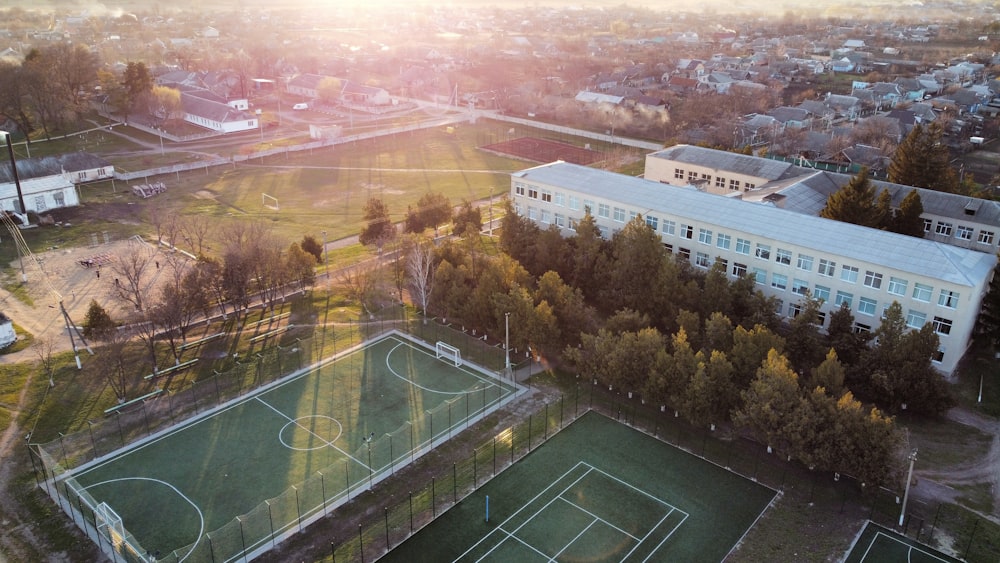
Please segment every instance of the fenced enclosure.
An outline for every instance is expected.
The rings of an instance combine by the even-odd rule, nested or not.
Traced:
[[[194,399],[195,418],[163,432],[152,432],[151,421],[180,417],[171,400],[146,402],[139,409],[116,415],[111,423],[91,426],[88,441],[73,435],[35,449],[45,471],[44,487],[77,524],[116,560],[201,561],[222,560],[259,553],[366,490],[512,399],[518,387],[491,370],[457,366],[435,358],[434,347],[393,329],[379,339],[354,346],[287,379],[273,379],[265,368],[273,365],[278,374],[300,362],[258,362],[249,387],[221,387],[223,373],[213,379],[215,405],[200,409]],[[109,532],[95,496],[121,514],[125,527],[124,540]],[[122,444],[146,428],[146,436],[121,453],[115,449]],[[221,398],[233,396],[238,400],[225,402]],[[160,508],[148,511],[150,502]]]

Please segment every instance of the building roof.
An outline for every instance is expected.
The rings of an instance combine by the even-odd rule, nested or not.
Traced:
[[[655,211],[673,212],[704,224],[710,224],[813,249],[826,254],[879,265],[899,271],[941,280],[959,286],[975,287],[990,276],[997,261],[997,256],[932,241],[798,213],[769,205],[757,204],[591,168],[559,161],[513,173],[513,177],[571,189],[581,194],[609,198],[634,208]]]
[[[663,150],[652,153],[647,156],[670,160],[762,178],[769,180],[777,180],[782,178],[791,170],[795,169],[794,165],[784,162],[722,151],[718,151],[689,145],[677,145]]]
[[[103,158],[93,154],[84,152],[77,152],[66,154],[32,158],[16,158],[18,177],[22,182],[27,179],[77,172],[112,166],[110,162]],[[12,170],[9,163],[0,166],[0,183],[13,182]]]
[[[57,175],[38,178],[34,178],[20,181],[22,195],[26,197],[28,196],[41,194],[56,190],[73,189],[74,185],[62,176]],[[16,185],[12,181],[0,183],[0,199],[17,198],[17,193]]]
[[[229,105],[189,93],[183,92],[181,98],[183,108],[186,113],[207,119],[215,122],[222,123],[254,119],[256,117],[245,111],[235,109]]]

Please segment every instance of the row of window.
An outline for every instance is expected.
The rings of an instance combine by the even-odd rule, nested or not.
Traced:
[[[555,192],[545,189],[540,190],[536,187],[531,185],[520,183],[515,183],[515,191],[516,195],[523,196],[549,203],[553,203],[558,206],[563,207],[567,207],[572,210],[581,210],[580,198],[574,195],[567,196],[561,192]],[[592,210],[594,202],[588,200],[584,200],[585,207]]]
[[[943,221],[934,221],[930,219],[924,219],[924,232],[929,233],[933,232],[937,235],[945,237],[950,237],[954,233],[955,238],[960,240],[971,241],[974,235],[974,228],[958,224],[957,228],[951,223]],[[994,231],[979,230],[976,241],[979,243],[992,245],[995,239],[995,235]]]
[[[674,173],[674,178],[680,180],[685,180],[690,183],[694,183],[700,180],[708,184],[712,184],[713,178],[710,174],[700,173],[693,171],[686,171],[676,167]],[[714,179],[714,187],[722,189],[728,188],[731,191],[740,191],[740,180],[731,178],[728,179],[722,176],[716,176]],[[750,182],[743,182],[743,190],[748,191],[753,189],[757,186]]]

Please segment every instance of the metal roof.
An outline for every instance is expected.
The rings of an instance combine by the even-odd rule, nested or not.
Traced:
[[[958,285],[973,287],[989,278],[997,261],[996,256],[932,241],[798,213],[763,204],[756,204],[564,162],[556,162],[512,173],[513,177],[573,190],[579,193],[608,199],[647,213],[654,211],[669,213],[708,225],[712,225],[810,248],[825,254],[877,265]]]
[[[781,179],[789,170],[795,168],[792,164],[783,162],[689,145],[678,145],[647,155],[651,157],[659,158],[752,176],[764,178],[770,181]]]

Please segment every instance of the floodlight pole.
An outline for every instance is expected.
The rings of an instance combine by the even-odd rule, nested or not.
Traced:
[[[900,514],[899,518],[898,525],[902,526],[904,521],[908,496],[912,479],[914,464],[917,457],[917,449],[914,449],[908,457],[909,461],[909,467]]]
[[[506,311],[505,316],[505,368],[509,373],[511,369],[510,355],[509,336],[509,319],[510,313]]]

